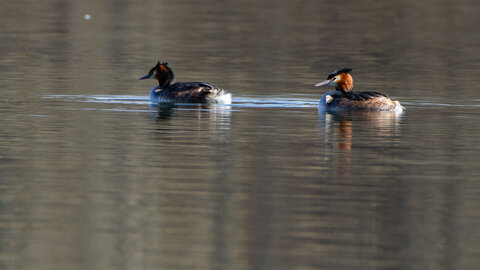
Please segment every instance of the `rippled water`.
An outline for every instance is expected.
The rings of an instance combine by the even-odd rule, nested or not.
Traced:
[[[466,0],[453,2],[405,1],[390,3],[364,0],[351,3],[325,1],[236,2],[222,3],[214,1],[134,2],[50,1],[34,2],[6,1],[0,5],[0,98],[0,269],[477,269],[480,238],[480,94],[477,84],[480,67],[480,36],[477,32],[479,3]],[[401,113],[390,112],[330,114],[317,112],[318,99],[329,89],[312,87],[330,72],[344,66],[352,66],[357,90],[381,91],[399,100],[407,109]],[[233,92],[232,105],[177,104],[173,106],[151,106],[147,98],[154,81],[138,81],[158,60],[170,62],[178,81],[205,81]]]

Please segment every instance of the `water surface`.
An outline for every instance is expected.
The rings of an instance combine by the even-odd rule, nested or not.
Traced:
[[[477,32],[479,3],[473,1],[380,3],[368,0],[351,3],[324,1],[236,1],[224,3],[213,1],[82,2],[49,0],[40,2],[8,1],[0,5],[0,71],[0,269],[477,269],[480,248],[480,157],[480,100],[478,82],[480,36]],[[356,90],[382,91],[399,100],[407,108],[402,114],[380,113],[318,114],[317,102],[328,89],[312,87],[333,70],[352,65]],[[158,61],[168,61],[179,81],[207,81],[234,93],[232,105],[204,105],[178,104],[172,107],[150,106],[147,95],[155,82],[138,80]]]

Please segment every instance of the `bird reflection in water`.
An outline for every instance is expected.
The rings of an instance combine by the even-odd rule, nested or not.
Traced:
[[[187,114],[184,111],[188,111],[190,116],[193,111],[197,118],[199,118],[207,112],[215,119],[219,118],[220,119],[229,118],[232,110],[230,106],[217,105],[207,104],[186,104],[164,103],[160,103],[158,104],[150,105],[151,109],[153,110],[150,116],[160,119],[169,119],[177,115]]]
[[[319,125],[326,144],[326,149],[332,149],[333,151],[325,154],[331,154],[341,168],[339,171],[341,175],[349,175],[349,171],[344,169],[351,163],[352,147],[355,147],[355,143],[364,145],[372,143],[371,138],[375,138],[374,143],[376,147],[382,143],[389,143],[399,133],[399,125],[403,112],[377,111],[349,111],[345,112],[323,112],[319,113]]]
[[[162,135],[164,132],[169,133],[187,132],[183,134],[188,134],[192,132],[192,140],[198,139],[198,133],[204,135],[208,135],[211,140],[216,141],[224,141],[229,140],[230,125],[232,109],[231,106],[212,104],[185,104],[161,103],[163,104],[151,105],[152,111],[150,115],[151,119],[154,119],[157,124],[157,128],[162,131]],[[204,132],[208,130],[208,134]]]
[[[151,116],[160,119],[170,119],[168,118],[172,117],[173,109],[175,105],[174,103],[158,103],[160,104],[151,105],[150,107],[156,111],[152,112]]]
[[[338,127],[338,132],[340,135],[339,139],[340,139],[336,144],[338,149],[345,150],[351,150],[352,127],[352,121],[339,121],[338,124],[337,129]]]

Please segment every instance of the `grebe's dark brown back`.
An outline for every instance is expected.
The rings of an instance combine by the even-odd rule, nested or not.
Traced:
[[[216,87],[207,83],[199,82],[194,82],[174,83],[175,77],[172,69],[168,65],[168,63],[162,63],[158,62],[153,68],[151,68],[148,74],[139,79],[155,79],[158,81],[158,85],[153,88],[150,93],[150,102],[155,103],[171,102],[176,103],[218,103],[231,104],[231,93],[225,90]]]
[[[322,97],[319,104],[319,110],[326,110],[337,111],[346,110],[367,110],[390,111],[394,111],[403,110],[403,108],[398,101],[392,99],[386,95],[378,92],[369,92],[371,91],[362,92],[352,91],[353,87],[353,78],[350,73],[352,68],[347,67],[340,70],[335,71],[327,76],[328,79],[315,85],[316,86],[329,85],[334,86],[336,90],[325,93]]]

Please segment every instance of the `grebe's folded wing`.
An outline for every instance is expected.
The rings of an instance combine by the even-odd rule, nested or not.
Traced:
[[[390,98],[386,95],[378,92],[369,91],[365,91],[359,92],[355,91],[352,91],[348,92],[341,94],[343,97],[352,100],[366,100],[373,99],[379,97],[383,97]]]
[[[199,82],[185,82],[183,83],[177,83],[173,84],[170,88],[172,88],[176,90],[177,91],[208,91],[214,89],[215,89],[215,87],[207,83]]]

